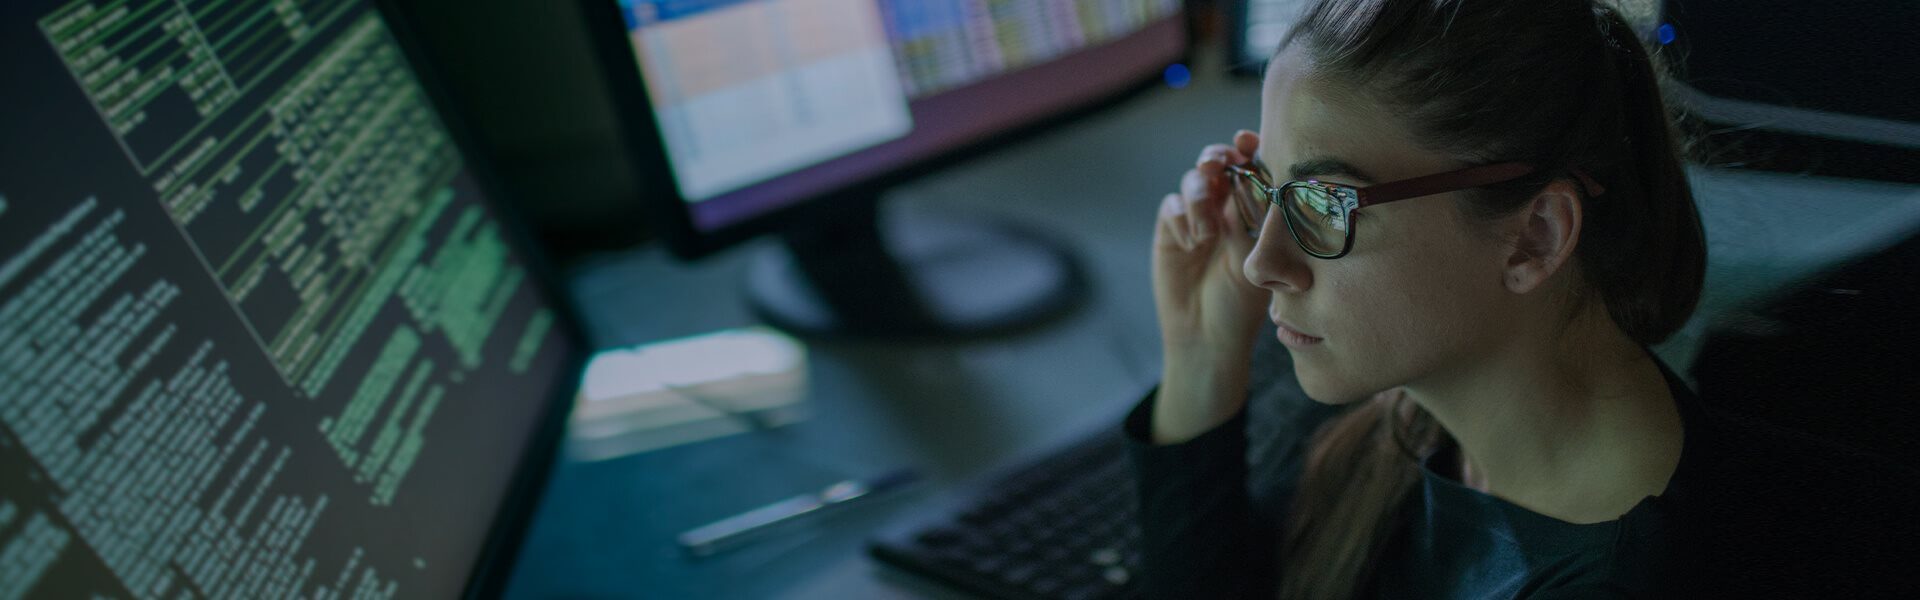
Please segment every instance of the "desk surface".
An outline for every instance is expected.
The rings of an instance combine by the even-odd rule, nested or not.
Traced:
[[[1127,103],[892,191],[887,204],[892,210],[995,214],[1053,230],[1080,253],[1095,291],[1089,304],[1049,326],[1016,336],[961,344],[810,343],[810,419],[792,426],[593,463],[564,462],[556,468],[507,592],[510,597],[813,598],[962,597],[866,559],[863,540],[883,525],[939,507],[947,492],[994,467],[1096,427],[1112,424],[1158,372],[1158,343],[1148,279],[1148,254],[1155,209],[1202,146],[1258,124],[1258,82],[1202,75],[1188,89],[1155,89]],[[1659,351],[1680,369],[1691,362],[1691,344],[1714,312],[1752,299],[1783,282],[1911,233],[1920,225],[1920,187],[1815,179],[1760,173],[1695,171],[1712,259],[1702,318]],[[749,256],[769,247],[763,240],[692,265],[676,263],[657,248],[596,257],[575,267],[570,284],[598,347],[615,347],[752,324],[741,290]],[[672,538],[685,529],[842,479],[875,475],[903,465],[918,467],[931,478],[917,487],[709,559],[688,559]],[[1808,218],[1800,203],[1814,193],[1846,200],[1813,217],[1824,235],[1808,236],[1805,219],[1787,229],[1775,215]]]

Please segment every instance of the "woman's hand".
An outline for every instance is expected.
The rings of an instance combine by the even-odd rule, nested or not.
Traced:
[[[1217,144],[1203,148],[1195,168],[1185,173],[1178,193],[1164,197],[1154,235],[1152,277],[1164,354],[1162,383],[1153,416],[1154,442],[1173,443],[1189,439],[1232,417],[1243,406],[1251,348],[1264,310],[1266,293],[1246,280],[1241,267],[1253,244],[1230,197],[1233,186],[1225,165],[1247,163],[1258,147],[1258,135],[1244,129],[1234,136],[1233,145]]]

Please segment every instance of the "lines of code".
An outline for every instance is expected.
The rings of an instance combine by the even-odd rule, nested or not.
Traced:
[[[447,203],[442,187],[461,166],[457,152],[434,118],[422,89],[412,80],[398,48],[378,19],[365,14],[264,102],[252,104],[232,100],[264,80],[262,69],[278,65],[311,39],[307,15],[319,14],[320,27],[341,16],[348,5],[299,7],[295,2],[214,3],[196,11],[175,3],[149,3],[144,11],[167,5],[162,18],[142,20],[126,6],[105,12],[80,2],[41,20],[41,27],[182,228],[240,308],[286,379],[308,395],[319,395],[417,256],[421,235]],[[148,123],[194,124],[183,133],[169,130],[165,149],[142,150]],[[264,17],[287,26],[281,37],[240,33]],[[158,92],[180,87],[191,106],[166,104]],[[434,194],[442,195],[423,212],[417,199]],[[286,292],[299,298],[296,309],[284,311]],[[169,110],[193,113],[149,119],[147,115]],[[262,209],[262,198],[282,199]],[[263,290],[273,296],[252,303]],[[147,35],[157,25],[164,36]]]
[[[53,563],[58,554],[64,550],[71,538],[70,534],[54,525],[45,513],[35,512],[24,524],[16,539],[0,549],[0,597],[17,598],[25,596],[28,586],[35,582]],[[0,528],[10,525],[19,512],[18,505],[8,502],[0,505]]]
[[[219,139],[197,135],[250,89],[267,80],[277,66],[308,41],[312,32],[345,14],[353,2],[164,2],[73,2],[40,19],[40,28],[53,44],[138,169],[146,175],[178,158],[182,152],[200,153]],[[175,89],[184,93],[184,100],[162,94]],[[263,20],[281,27],[261,27]]]
[[[168,279],[138,273],[147,246],[123,238],[124,211],[105,212],[95,198],[77,204],[24,253],[0,267],[0,287],[23,271],[17,266],[46,257],[50,264],[0,306],[0,419],[20,446],[39,461],[29,479],[50,488],[52,505],[34,512],[25,532],[0,549],[0,572],[11,571],[30,583],[68,543],[64,531],[49,530],[57,518],[77,533],[131,592],[145,596],[283,596],[315,577],[316,560],[294,555],[330,502],[328,495],[306,498],[267,492],[284,471],[292,450],[255,429],[267,406],[243,397],[232,385],[227,362],[214,342],[184,333],[178,323],[159,318],[182,300],[182,288]],[[393,585],[368,568],[360,574],[360,586],[392,592]],[[66,251],[50,257],[45,249],[65,245]],[[137,292],[109,293],[130,283]]]
[[[18,0],[0,4],[0,70],[10,89],[31,90],[0,112],[0,223],[0,597],[243,597],[376,598],[453,596],[464,590],[570,346],[472,175],[383,14],[366,0]]]

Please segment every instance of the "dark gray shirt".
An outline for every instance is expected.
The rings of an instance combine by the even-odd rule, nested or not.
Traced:
[[[1391,538],[1368,596],[1386,598],[1635,597],[1737,590],[1778,593],[1788,590],[1880,589],[1904,567],[1887,561],[1887,551],[1911,557],[1918,519],[1899,508],[1914,497],[1906,473],[1789,434],[1739,426],[1710,414],[1691,390],[1662,363],[1661,368],[1684,421],[1685,438],[1678,468],[1661,495],[1647,497],[1616,521],[1573,525],[1463,486],[1439,466],[1457,463],[1457,447],[1443,447],[1423,460],[1423,479],[1404,504],[1403,527]],[[1145,586],[1151,598],[1272,598],[1281,576],[1275,548],[1311,432],[1345,408],[1320,405],[1306,398],[1292,378],[1284,352],[1264,343],[1256,351],[1256,364],[1283,366],[1254,380],[1247,410],[1222,425],[1182,444],[1150,445],[1151,393],[1129,414],[1124,425],[1140,484]],[[1817,495],[1824,506],[1810,514],[1835,517],[1830,523],[1804,518],[1778,523]],[[1778,481],[1783,472],[1828,478],[1817,485]],[[1854,476],[1831,479],[1837,468]]]

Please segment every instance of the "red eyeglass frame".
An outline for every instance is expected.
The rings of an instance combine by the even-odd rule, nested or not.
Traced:
[[[1228,165],[1228,171],[1244,178],[1263,193],[1268,204],[1279,207],[1290,234],[1301,249],[1313,257],[1330,260],[1345,256],[1352,248],[1356,229],[1353,225],[1353,214],[1361,208],[1402,200],[1497,184],[1523,177],[1537,170],[1533,165],[1519,162],[1507,162],[1468,167],[1451,171],[1361,187],[1312,180],[1287,182],[1278,187],[1271,185],[1257,161],[1246,165]],[[1345,235],[1338,253],[1324,254],[1313,250],[1303,241],[1289,212],[1280,203],[1286,196],[1286,190],[1296,187],[1313,187],[1336,201],[1333,206],[1342,222]],[[1244,203],[1235,201],[1252,236],[1257,236],[1264,219],[1257,220]],[[1589,196],[1600,196],[1605,189],[1581,170],[1573,170],[1574,174],[1586,188]]]

